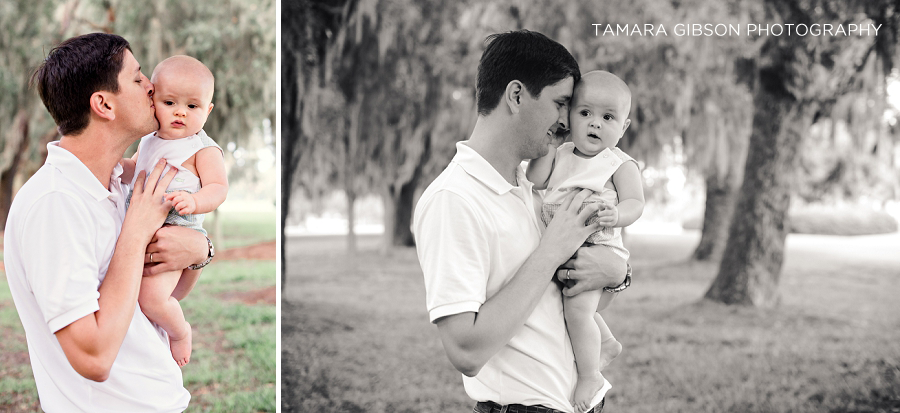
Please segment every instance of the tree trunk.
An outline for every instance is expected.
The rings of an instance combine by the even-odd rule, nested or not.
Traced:
[[[692,257],[699,261],[717,261],[721,259],[728,239],[728,232],[737,199],[740,182],[736,183],[729,179],[724,179],[713,171],[706,179],[706,201],[700,242]]]
[[[412,217],[415,205],[415,195],[423,176],[425,165],[429,162],[431,155],[431,133],[424,131],[431,128],[430,123],[423,123],[412,135],[414,139],[423,139],[423,150],[419,156],[415,167],[409,180],[403,184],[390,186],[384,199],[385,249],[397,246],[404,247],[410,247],[416,245],[411,229]]]
[[[28,112],[24,109],[20,109],[15,118],[12,129],[8,134],[9,137],[3,154],[4,158],[8,157],[8,163],[4,162],[5,164],[3,169],[0,173],[0,230],[5,230],[5,225],[12,202],[14,181],[24,154],[29,146],[29,121]]]
[[[706,298],[724,303],[770,307],[778,304],[780,297],[777,289],[784,256],[784,245],[788,229],[786,218],[790,202],[791,184],[797,150],[802,136],[811,125],[814,104],[797,100],[786,89],[789,73],[786,69],[788,54],[779,54],[781,50],[769,48],[771,55],[762,57],[774,63],[760,70],[760,84],[755,91],[753,125],[744,179],[718,275],[707,292]]]
[[[290,209],[293,184],[292,178],[297,167],[296,145],[301,133],[300,124],[302,109],[302,102],[300,98],[303,86],[302,82],[298,82],[298,67],[294,64],[298,60],[294,50],[285,50],[283,54],[282,71],[282,104],[281,173],[280,221],[281,235],[280,245],[281,287],[283,292],[285,287],[287,270],[286,261],[286,239],[285,232],[287,219]]]
[[[721,260],[728,238],[728,234],[743,176],[747,154],[747,137],[742,133],[738,133],[733,129],[727,130],[724,125],[724,120],[719,116],[714,116],[717,120],[715,132],[719,135],[712,141],[716,147],[714,165],[706,170],[706,199],[701,239],[697,248],[694,253],[694,259],[701,261],[717,261]]]
[[[350,189],[346,190],[347,202],[347,220],[348,224],[347,243],[347,251],[351,256],[358,251],[357,237],[355,232],[356,216],[354,209],[357,196],[355,192]]]
[[[414,238],[410,228],[414,206],[414,200],[415,192],[418,186],[419,177],[418,174],[411,181],[400,186],[399,190],[390,189],[383,194],[384,214],[384,225],[385,229],[383,246],[386,250],[396,246],[406,247],[415,245]]]

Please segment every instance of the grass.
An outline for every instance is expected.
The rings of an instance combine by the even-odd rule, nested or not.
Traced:
[[[193,292],[181,304],[194,331],[191,363],[182,369],[184,384],[193,396],[187,412],[276,412],[275,394],[276,390],[276,309],[274,305],[260,304],[249,305],[226,297],[275,286],[275,261],[215,261],[206,268]],[[39,411],[38,400],[27,352],[25,337],[4,276],[0,276],[0,374],[0,412]],[[264,234],[259,216],[255,216],[247,222],[229,224],[234,228],[249,228],[249,239]],[[275,221],[273,217],[268,223],[274,237]],[[242,219],[238,214],[228,219]]]
[[[603,315],[625,350],[603,373],[613,384],[604,412],[900,412],[900,327],[900,234],[856,237],[789,235],[780,286],[782,305],[773,309],[730,307],[700,300],[717,272],[717,266],[686,261],[700,237],[695,231],[686,235],[628,235],[635,275],[632,287],[620,296]],[[282,412],[331,411],[368,412],[471,411],[472,403],[464,393],[460,377],[447,360],[434,327],[427,322],[421,273],[413,249],[398,250],[386,256],[378,252],[374,239],[362,239],[363,252],[348,258],[339,238],[290,238],[287,243],[289,270],[282,307]]]
[[[222,220],[222,231],[224,236],[222,249],[240,247],[273,240],[276,238],[276,213],[274,207],[269,210],[250,212],[228,209],[217,212]],[[214,225],[215,215],[210,213],[205,220],[206,227],[212,238]]]

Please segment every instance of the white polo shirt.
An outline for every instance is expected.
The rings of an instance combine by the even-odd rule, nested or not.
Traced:
[[[517,170],[518,186],[512,186],[483,158],[463,141],[456,144],[457,153],[448,166],[424,192],[416,206],[413,223],[418,255],[425,279],[427,309],[432,323],[441,317],[466,312],[478,312],[482,304],[506,285],[539,244],[542,229],[535,208],[540,208],[541,199],[532,189],[521,166]],[[573,398],[577,374],[574,357],[565,325],[561,290],[548,276],[546,289],[537,306],[518,333],[497,354],[492,357],[475,377],[462,377],[468,396],[477,401],[491,401],[501,404],[541,405],[566,412],[574,412],[569,400]],[[595,401],[599,401],[609,388],[608,384]]]
[[[191,396],[183,386],[181,372],[171,355],[165,333],[153,326],[136,304],[135,312],[108,379],[102,383],[89,380],[77,373],[69,363],[55,335],[60,329],[98,310],[99,287],[106,274],[124,218],[124,203],[127,187],[121,181],[122,168],[118,165],[110,179],[110,190],[106,189],[79,159],[54,142],[49,144],[46,164],[17,192],[8,217],[4,239],[4,263],[11,293],[24,328],[32,367],[42,409],[47,412],[160,412],[182,412],[187,406]]]

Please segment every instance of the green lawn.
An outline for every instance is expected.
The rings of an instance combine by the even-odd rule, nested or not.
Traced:
[[[192,361],[182,369],[185,385],[193,396],[187,412],[276,412],[276,323],[277,315],[275,305],[261,303],[249,305],[241,302],[236,295],[275,287],[275,261],[223,261],[215,260],[204,271],[194,291],[181,304],[194,331]],[[29,362],[24,334],[3,273],[0,272],[0,371],[0,412],[39,411],[37,395]],[[248,238],[253,239],[263,233],[261,218],[255,217],[248,223],[236,223],[233,227],[251,229]],[[274,239],[275,216],[267,222]],[[235,238],[241,238],[239,232],[233,232]],[[237,214],[229,219],[242,219]]]
[[[273,206],[271,210],[247,212],[227,209],[219,212],[222,222],[222,232],[224,237],[222,246],[216,245],[216,248],[226,249],[256,244],[262,242],[276,240],[276,213]],[[205,219],[205,226],[213,238],[215,214],[208,214]]]
[[[900,249],[900,234],[853,237],[794,235],[788,237],[786,259],[781,279],[782,305],[769,310],[729,307],[700,300],[717,272],[717,266],[688,263],[687,259],[699,238],[695,232],[684,235],[629,235],[626,242],[633,254],[634,282],[603,315],[625,350],[603,373],[613,383],[605,412],[900,412]],[[348,258],[341,238],[297,238],[287,240],[288,272],[282,309],[282,412],[370,412],[471,411],[472,402],[465,396],[460,377],[447,360],[434,327],[428,323],[424,302],[424,288],[414,249],[403,249],[386,256],[377,250],[377,239],[362,238],[362,252]]]

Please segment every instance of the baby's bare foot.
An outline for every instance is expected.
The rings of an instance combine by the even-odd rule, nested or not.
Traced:
[[[601,371],[622,352],[623,347],[614,337],[602,342],[600,356],[600,371]]]
[[[185,322],[186,326],[185,330],[186,332],[183,336],[177,339],[173,338],[170,334],[170,349],[173,357],[180,368],[189,363],[192,350],[192,333],[189,323]]]
[[[586,375],[578,375],[578,379],[575,390],[575,402],[574,406],[577,413],[582,413],[592,408],[591,401],[596,394],[602,387],[604,383],[604,379],[599,371]]]

